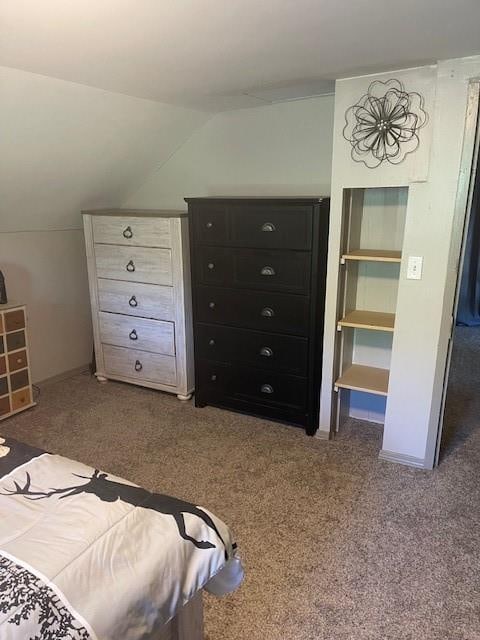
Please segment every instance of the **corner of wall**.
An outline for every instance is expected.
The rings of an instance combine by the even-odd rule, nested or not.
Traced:
[[[136,186],[131,189],[129,193],[122,201],[121,206],[133,208],[149,205],[142,204],[148,196],[145,195],[149,190],[149,186],[168,164],[207,126],[219,114],[215,113],[205,113],[205,119],[195,126],[195,128],[189,132],[187,136],[182,140],[179,143],[169,156],[162,160],[152,168],[148,172]],[[161,205],[167,207],[168,205]]]

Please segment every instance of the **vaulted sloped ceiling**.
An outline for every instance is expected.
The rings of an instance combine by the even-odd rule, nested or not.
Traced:
[[[439,59],[479,52],[480,0],[386,2],[375,0],[207,0],[0,0],[0,66],[0,117],[2,122],[0,164],[0,231],[80,227],[79,209],[95,206],[119,206],[210,117],[209,112],[262,104],[333,91],[333,78],[433,62]]]
[[[172,155],[208,117],[206,113],[108,92],[94,88],[13,69],[0,67],[0,114],[1,130],[0,177],[0,232],[81,228],[80,210],[84,208],[106,206],[118,206],[143,183],[146,177]]]
[[[418,65],[480,52],[480,4],[477,0],[261,0],[0,0],[0,64],[140,97],[186,106],[216,110],[248,106],[282,99],[324,93],[332,90],[332,79]]]

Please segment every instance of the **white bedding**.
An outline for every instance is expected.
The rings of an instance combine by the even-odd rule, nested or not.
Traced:
[[[150,493],[126,481],[65,458],[47,453],[7,439],[0,443],[0,606],[0,640],[136,640],[153,638],[160,628],[202,587],[218,595],[237,589],[243,578],[243,571],[231,533],[226,525],[207,510],[168,496]]]

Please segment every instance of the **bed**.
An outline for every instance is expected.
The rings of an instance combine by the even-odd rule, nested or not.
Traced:
[[[206,509],[166,495],[150,492],[122,479],[72,460],[34,448],[9,438],[0,438],[0,639],[7,640],[197,640],[203,639],[202,589],[220,595],[236,590],[243,578],[243,570],[231,532],[225,524]]]

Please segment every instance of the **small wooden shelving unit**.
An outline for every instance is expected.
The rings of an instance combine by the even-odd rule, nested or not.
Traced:
[[[377,422],[383,422],[388,391],[391,348],[395,325],[395,315],[398,284],[402,254],[403,237],[408,191],[406,187],[345,189],[340,266],[336,354],[336,380],[334,384],[336,410],[333,414],[336,429],[344,418],[356,417]]]
[[[28,350],[27,317],[25,305],[10,302],[0,305],[0,421],[19,412],[34,406],[30,368],[30,362]]]

